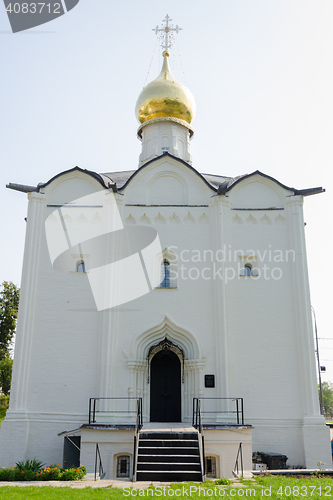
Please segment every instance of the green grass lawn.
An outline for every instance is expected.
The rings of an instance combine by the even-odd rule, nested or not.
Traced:
[[[328,477],[321,478],[314,476],[307,478],[300,478],[280,476],[257,477],[254,481],[244,480],[240,485],[234,484],[227,486],[223,486],[221,491],[211,480],[203,484],[195,483],[180,483],[143,490],[131,490],[130,482],[125,489],[121,489],[109,487],[105,488],[93,488],[89,487],[76,489],[65,487],[36,486],[18,487],[0,487],[0,500],[37,499],[53,500],[96,499],[106,499],[121,500],[137,498],[191,498],[195,500],[205,498],[211,499],[218,498],[233,499],[248,498],[281,500],[292,499],[302,499],[325,500],[333,497],[333,479]]]
[[[40,487],[36,486],[18,487],[4,487],[0,487],[0,500],[21,500],[25,499],[52,500],[70,500],[107,499],[124,499],[123,490],[112,488],[91,488],[91,487],[75,489],[68,487],[56,487],[46,486]]]

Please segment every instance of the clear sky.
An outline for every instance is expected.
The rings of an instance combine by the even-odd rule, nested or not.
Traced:
[[[52,22],[21,33],[12,34],[4,6],[0,3],[0,41],[1,47],[0,110],[1,240],[0,281],[9,280],[20,285],[27,205],[26,194],[4,189],[7,182],[34,185],[76,165],[99,172],[136,169],[141,145],[136,137],[137,123],[134,114],[135,102],[144,84],[156,42],[156,36],[152,30],[167,14],[183,29],[177,37],[182,66],[176,48],[174,74],[182,82],[184,69],[187,84],[196,98],[197,116],[193,123],[195,133],[191,146],[194,167],[201,172],[232,176],[259,170],[294,188],[325,187],[327,193],[305,198],[305,218],[312,305],[316,311],[319,337],[332,340],[320,340],[321,364],[328,368],[323,380],[333,380],[333,335],[331,312],[333,294],[330,273],[332,266],[332,212],[333,62],[333,0],[208,0],[204,2],[181,0],[164,2],[145,0],[138,1],[80,0],[79,4],[67,14]],[[157,77],[161,63],[160,51],[156,49],[148,80]]]

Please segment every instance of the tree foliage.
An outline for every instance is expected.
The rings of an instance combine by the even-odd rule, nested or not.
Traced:
[[[322,382],[323,405],[324,407],[325,416],[329,417],[333,417],[333,384],[330,382]],[[319,396],[320,398],[320,394],[319,392]]]
[[[2,290],[0,292],[0,361],[8,356],[9,357],[11,344],[15,333],[19,302],[19,288],[11,282],[4,281],[1,286]]]
[[[5,396],[8,396],[10,391],[11,386],[12,372],[13,360],[8,356],[0,360],[0,387],[2,391]]]

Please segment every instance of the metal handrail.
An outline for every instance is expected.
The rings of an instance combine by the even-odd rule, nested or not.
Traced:
[[[133,465],[133,482],[136,482],[137,472],[138,451],[139,443],[139,432],[142,427],[143,423],[142,410],[142,398],[138,398],[137,401],[137,410],[136,423],[134,439]]]
[[[196,428],[198,428],[199,422],[199,415],[198,411],[200,407],[200,414],[201,426],[203,420],[202,415],[213,414],[221,413],[221,411],[203,411],[201,401],[208,400],[217,400],[235,402],[236,410],[223,410],[222,413],[225,414],[229,414],[236,415],[237,425],[244,425],[244,415],[243,398],[193,398],[193,408],[192,425]]]
[[[99,448],[98,443],[96,443],[96,447],[95,464],[95,482],[97,479],[97,461],[99,457],[99,468],[98,466],[99,471],[99,475],[100,479],[103,479],[105,475],[103,468],[101,456]]]
[[[96,402],[102,400],[107,401],[128,400],[126,401],[133,400],[137,401],[137,398],[133,397],[116,397],[112,398],[101,397],[97,398],[89,398],[89,425],[96,423],[96,414],[108,413],[113,415],[117,414],[130,415],[135,415],[138,410],[128,410],[130,409],[122,410],[96,410]]]
[[[205,481],[205,461],[204,442],[203,429],[201,413],[201,404],[200,399],[196,398],[196,427],[198,430],[200,460],[201,464],[201,469],[202,481]]]

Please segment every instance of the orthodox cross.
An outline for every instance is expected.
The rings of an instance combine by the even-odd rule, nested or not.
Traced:
[[[161,29],[158,25],[153,30],[158,37],[160,38],[161,42],[161,46],[163,50],[163,53],[168,53],[169,48],[171,48],[173,41],[174,32],[178,34],[178,32],[183,29],[181,28],[177,25],[174,27],[168,23],[173,20],[167,15],[166,15],[165,19],[161,22],[163,23]]]

